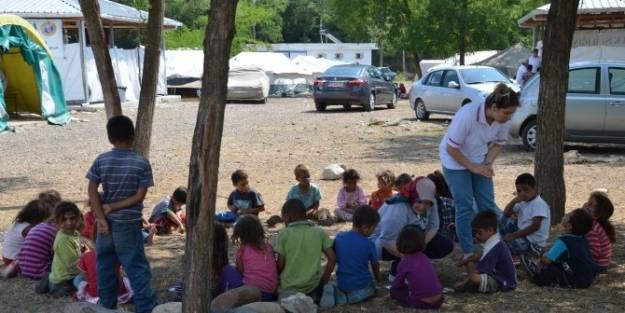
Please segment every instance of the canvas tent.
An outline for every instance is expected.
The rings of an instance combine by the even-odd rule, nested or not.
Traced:
[[[335,65],[346,64],[346,62],[336,61],[331,60],[323,58],[317,58],[313,56],[305,55],[297,56],[291,60],[296,64],[296,65],[303,69],[312,73],[313,79],[320,76],[330,67]]]
[[[6,90],[4,84],[0,84],[0,132],[8,130],[8,112],[28,112],[40,114],[44,119],[53,124],[67,124],[70,119],[66,106],[61,78],[52,59],[52,55],[44,41],[33,27],[25,20],[17,16],[0,14],[0,70],[4,74],[6,82]]]
[[[255,65],[263,69],[269,78],[270,84],[269,96],[297,96],[310,93],[313,80],[312,72],[298,66],[291,60],[282,53],[264,52],[242,52],[230,59],[230,67]]]
[[[478,65],[490,66],[498,69],[510,77],[514,77],[517,71],[521,61],[527,59],[531,53],[531,51],[520,44],[516,44],[480,62],[475,64]]]
[[[465,55],[465,65],[474,65],[486,59],[491,57],[496,54],[497,54],[497,50],[484,50],[486,51],[467,52]],[[459,65],[460,63],[460,58],[459,54],[457,54],[444,60],[441,64],[431,67],[427,72],[440,68],[448,66]]]

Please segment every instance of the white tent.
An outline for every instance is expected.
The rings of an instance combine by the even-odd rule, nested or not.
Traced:
[[[228,78],[228,83],[227,100],[246,100],[265,101],[268,96],[270,85],[268,76],[265,73],[260,67],[253,65],[247,66],[239,66],[230,68]]]
[[[167,79],[182,78],[190,78],[201,79],[203,71],[204,54],[202,50],[165,50],[165,56],[167,60]]]
[[[625,62],[625,47],[601,46],[584,46],[571,49],[570,62],[593,61],[616,61]]]
[[[486,50],[484,51],[469,52],[465,54],[465,65],[472,65],[480,62],[493,56],[499,52],[495,50]],[[460,57],[458,53],[452,57],[445,59],[441,64],[431,67],[427,72],[443,67],[448,66],[459,65]]]
[[[305,55],[307,56],[298,56],[292,59],[295,64],[301,68],[312,73],[313,78],[320,76],[324,72],[330,67],[335,65],[346,64],[346,62],[336,61],[323,58],[318,58],[311,56]]]

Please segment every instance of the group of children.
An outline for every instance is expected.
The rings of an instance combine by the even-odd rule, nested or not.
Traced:
[[[129,148],[135,135],[132,123],[126,116],[116,116],[107,122],[107,132],[114,149],[99,156],[88,171],[90,212],[84,216],[74,203],[63,201],[56,191],[43,192],[20,211],[4,239],[2,276],[22,276],[40,280],[34,291],[59,296],[75,293],[77,299],[99,303],[108,308],[133,299],[136,312],[150,312],[157,302],[150,285],[151,274],[143,246],[156,233],[185,232],[184,205],[186,201],[186,189],[180,187],[156,205],[148,221],[142,217],[143,201],[148,188],[153,185],[150,163]],[[319,206],[322,195],[317,185],[311,183],[309,168],[301,163],[293,172],[298,183],[289,190],[279,218],[286,226],[278,234],[274,245],[270,244],[258,216],[265,208],[262,195],[249,186],[249,176],[240,169],[230,176],[235,189],[228,198],[228,211],[217,214],[217,221],[234,223],[232,241],[240,245],[234,256],[234,266],[230,266],[228,248],[229,237],[222,223],[216,223],[214,229],[212,280],[214,301],[221,311],[253,301],[274,301],[298,293],[309,295],[324,308],[361,302],[376,295],[376,282],[381,282],[379,255],[370,237],[380,222],[378,210],[413,179],[404,173],[396,177],[388,169],[377,174],[378,189],[368,197],[358,184],[361,178],[357,170],[349,169],[343,173],[343,187],[339,190],[334,216]],[[471,223],[477,241],[482,243],[482,252],[458,263],[467,270],[467,276],[455,286],[457,290],[474,290],[485,293],[513,290],[517,284],[515,265],[517,261],[524,265],[532,282],[538,285],[583,288],[590,286],[598,273],[606,272],[611,261],[615,232],[609,220],[615,208],[605,193],[593,192],[584,207],[570,212],[562,221],[565,233],[557,238],[550,249],[545,249],[549,237],[550,209],[537,193],[535,178],[529,174],[521,174],[516,181],[516,197],[500,212],[487,211],[478,213]],[[433,309],[440,307],[444,300],[443,289],[433,265],[423,252],[426,247],[423,230],[416,225],[408,225],[402,229],[396,241],[396,248],[402,256],[390,288],[390,296],[406,307]],[[436,188],[435,203],[439,211],[440,233],[453,238],[455,225],[453,198],[440,171],[427,176]],[[352,221],[352,230],[338,233],[333,241],[322,228],[314,224],[315,219],[321,226],[340,221]],[[173,288],[181,298],[182,283]],[[329,282],[336,266],[336,282]],[[322,256],[326,259],[325,268],[321,268]],[[123,277],[120,265],[129,277]]]

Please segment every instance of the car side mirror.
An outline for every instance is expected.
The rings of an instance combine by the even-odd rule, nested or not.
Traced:
[[[448,86],[449,88],[460,89],[460,85],[456,82],[454,81],[450,81],[448,84]]]
[[[385,75],[384,73],[383,78],[385,81],[390,81],[392,80],[390,76],[386,74]]]

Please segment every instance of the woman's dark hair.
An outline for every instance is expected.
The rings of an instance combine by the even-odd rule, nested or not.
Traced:
[[[134,126],[132,120],[126,116],[122,115],[117,115],[119,116],[114,116],[109,119],[106,126],[109,142],[125,142],[129,143],[133,141],[135,136]]]
[[[14,219],[14,223],[27,223],[31,225],[35,225],[40,223],[46,220],[50,217],[50,210],[46,209],[41,205],[39,200],[32,200],[23,208],[20,211]]]
[[[234,186],[235,185],[239,183],[239,182],[243,180],[248,179],[248,174],[243,170],[239,170],[241,169],[234,171],[231,176],[231,180]]]
[[[570,225],[571,223],[571,234],[579,236],[585,236],[592,228],[593,221],[592,217],[586,210],[582,209],[576,209],[568,214],[569,220]]]
[[[48,210],[50,215],[52,215],[55,207],[59,204],[62,200],[61,196],[59,192],[55,190],[49,190],[39,193],[38,198],[40,204],[44,209]]]
[[[228,256],[228,237],[225,229],[223,225],[218,223],[214,223],[213,238],[213,261],[212,265],[213,281],[215,282],[219,281],[219,277],[221,276],[223,268],[229,263]]]
[[[263,228],[259,220],[256,216],[252,215],[242,215],[237,221],[234,228],[232,237],[233,241],[242,243],[240,244],[250,245],[258,250],[262,250],[264,246],[265,242],[265,233]]]
[[[597,221],[602,227],[606,233],[610,241],[610,242],[614,243],[616,240],[615,230],[613,226],[609,220],[613,214],[614,210],[613,204],[607,195],[602,192],[596,191],[591,193],[591,197],[596,201],[596,206],[593,210],[593,215],[595,215]]]
[[[486,98],[485,103],[487,108],[491,108],[493,105],[499,109],[514,107],[519,107],[519,98],[517,93],[506,85],[500,82],[496,87],[494,91]]]
[[[74,214],[79,222],[78,227],[80,229],[83,223],[83,217],[82,213],[75,203],[67,201],[62,201],[55,207],[54,212],[54,220],[58,223],[63,220],[65,214],[69,213]]]
[[[342,175],[343,182],[352,181],[357,181],[361,179],[361,178],[358,172],[354,169],[347,169]]]
[[[380,216],[377,210],[373,209],[370,205],[364,205],[359,207],[354,211],[353,218],[353,226],[357,227],[368,226],[372,226],[377,225],[380,221]]]
[[[443,174],[440,171],[436,170],[436,171],[428,175],[427,177],[435,184],[436,188],[436,195],[437,197],[441,197],[452,198],[452,194],[451,193],[448,185],[445,179]]]
[[[399,252],[405,255],[415,254],[416,253],[425,250],[425,237],[423,231],[415,225],[406,225],[400,232],[397,239],[396,245]]]
[[[186,203],[187,193],[187,188],[183,186],[179,186],[173,193],[172,198],[177,201],[182,203]]]

